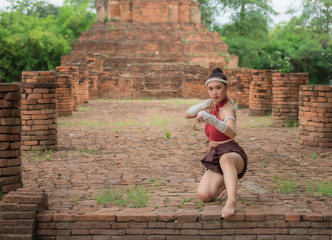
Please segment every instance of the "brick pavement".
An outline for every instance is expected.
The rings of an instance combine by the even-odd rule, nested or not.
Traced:
[[[62,117],[58,119],[59,124],[58,133],[59,151],[41,154],[37,152],[22,156],[24,189],[44,189],[48,195],[49,210],[44,213],[81,214],[112,214],[128,216],[128,211],[135,215],[155,213],[171,217],[175,214],[189,220],[197,213],[208,218],[221,212],[223,201],[219,200],[201,206],[196,195],[196,190],[204,169],[200,163],[200,159],[209,148],[204,135],[204,125],[194,124],[194,120],[187,120],[182,116],[189,105],[181,104],[170,100],[126,101],[94,100],[81,107],[81,111],[77,112],[71,117]],[[238,114],[238,133],[237,140],[247,152],[249,163],[247,175],[239,182],[237,214],[245,214],[251,220],[266,218],[271,215],[284,215],[291,219],[304,214],[312,218],[326,214],[331,214],[331,199],[324,197],[313,198],[305,189],[309,180],[322,179],[332,180],[332,149],[303,146],[297,143],[298,130],[293,128],[270,128],[271,117],[248,117],[248,109],[239,109]],[[97,205],[96,200],[97,194],[108,189],[124,190],[128,186],[137,184],[142,185],[149,191],[151,197],[146,208],[136,210],[110,205]],[[272,177],[282,177],[288,180],[293,179],[298,186],[298,191],[292,194],[281,194],[274,191],[275,185]],[[163,138],[166,132],[170,132],[170,138]]]

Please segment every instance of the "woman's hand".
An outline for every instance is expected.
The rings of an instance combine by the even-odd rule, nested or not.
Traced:
[[[204,123],[204,121],[201,115],[197,115],[196,120],[197,118],[197,122],[202,123]]]

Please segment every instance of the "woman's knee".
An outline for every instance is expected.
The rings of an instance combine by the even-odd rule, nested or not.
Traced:
[[[219,162],[220,162],[221,169],[222,168],[229,166],[234,166],[234,162],[231,156],[230,156],[226,154],[221,157]]]
[[[211,194],[207,191],[199,189],[198,190],[197,194],[199,199],[203,202],[210,202],[212,199]]]

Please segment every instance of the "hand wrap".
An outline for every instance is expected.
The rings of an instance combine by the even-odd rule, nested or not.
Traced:
[[[204,111],[199,111],[197,115],[203,117],[201,118],[205,121],[203,122],[208,122],[208,123],[213,125],[217,129],[221,132],[224,133],[227,131],[228,126],[225,122],[218,119],[215,115],[211,114],[208,113]]]
[[[201,103],[190,107],[188,111],[188,114],[192,117],[196,116],[198,113],[199,112],[209,107],[212,103],[213,102],[212,99],[207,99],[209,100],[206,100]]]

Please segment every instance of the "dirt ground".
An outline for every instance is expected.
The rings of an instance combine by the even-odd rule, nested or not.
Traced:
[[[200,101],[196,99],[187,100],[175,99],[166,100],[92,100],[72,116],[58,118],[58,151],[34,152],[22,155],[24,187],[28,189],[45,189],[49,198],[49,211],[65,213],[104,213],[112,211],[122,211],[129,208],[110,203],[97,204],[97,198],[110,190],[124,193],[128,187],[143,186],[150,198],[144,211],[170,211],[174,212],[197,209],[220,210],[224,202],[220,199],[207,204],[200,202],[196,195],[197,186],[205,170],[199,161],[209,149],[204,132],[204,125],[184,118],[184,112],[191,105]],[[331,194],[332,168],[332,149],[303,146],[298,143],[298,128],[273,128],[272,116],[260,117],[248,117],[248,109],[238,109],[237,134],[236,141],[245,149],[249,161],[247,174],[239,182],[237,211],[291,212],[302,213],[331,212],[331,198],[307,189],[320,180],[330,183],[323,188]]]

